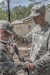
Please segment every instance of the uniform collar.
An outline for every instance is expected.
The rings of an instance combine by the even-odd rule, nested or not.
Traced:
[[[41,31],[45,31],[46,32],[50,26],[48,22],[47,21],[46,26],[45,24],[42,28],[41,26]]]

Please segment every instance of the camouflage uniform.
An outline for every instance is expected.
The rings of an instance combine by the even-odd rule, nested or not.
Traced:
[[[33,64],[35,65],[34,69],[33,69],[33,75],[50,75],[50,26],[48,22],[46,24],[45,26],[41,27],[38,25],[36,27],[33,28],[33,30],[28,34],[26,36],[24,36],[25,40],[27,39],[28,41],[32,41],[32,49],[30,53],[30,61],[32,61]],[[35,9],[40,9],[39,11],[41,12],[41,9],[43,10],[44,9],[44,6],[42,6],[42,8],[40,8],[41,5],[38,8],[35,8]],[[36,15],[37,16],[37,13],[35,14],[35,13],[33,13],[34,14],[34,17]],[[33,9],[32,10],[33,10]],[[36,11],[37,12],[37,11]],[[32,14],[31,14],[32,15]]]
[[[1,74],[6,75],[16,75],[16,71],[17,71],[24,68],[25,64],[20,62],[14,62],[12,55],[7,45],[7,41],[5,41],[0,39],[0,75],[3,75]],[[1,20],[0,23],[0,28],[2,29],[6,29],[6,31],[10,33],[11,35],[12,33],[12,31],[8,29],[10,28],[8,21],[7,23],[7,21]],[[8,28],[7,26],[8,24]]]

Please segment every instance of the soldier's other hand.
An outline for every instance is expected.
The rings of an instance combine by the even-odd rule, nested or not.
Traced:
[[[12,44],[17,47],[17,43],[15,42]]]
[[[33,62],[32,64],[31,62],[29,65],[30,70],[33,70],[34,66]]]
[[[33,70],[34,66],[33,63],[31,63],[28,61],[25,62],[26,68],[27,68],[31,70]]]
[[[15,42],[9,45],[12,46],[16,46],[17,48],[17,43]]]

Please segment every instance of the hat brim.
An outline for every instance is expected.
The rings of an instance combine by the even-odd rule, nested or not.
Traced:
[[[10,31],[5,29],[8,33],[12,34],[16,34],[15,33],[14,31]],[[0,29],[4,29],[5,28],[0,28]]]
[[[12,34],[16,33],[14,31],[10,32],[12,31],[6,30],[8,33]]]
[[[34,12],[33,14],[33,11],[30,15],[30,17],[35,17],[40,15],[40,13],[36,13]]]

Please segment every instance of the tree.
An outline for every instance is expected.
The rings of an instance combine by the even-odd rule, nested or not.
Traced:
[[[10,23],[10,0],[7,0],[7,4],[8,12],[8,20]]]
[[[0,4],[0,7],[3,8],[5,4],[3,0]]]
[[[33,5],[34,4],[30,4],[28,7],[22,6],[16,6],[11,13],[11,18],[12,20],[14,16],[14,19],[21,19],[29,16],[31,9]],[[13,15],[12,16],[12,14],[13,14]]]
[[[2,10],[2,8],[0,8],[0,20],[3,20],[1,19],[7,20],[7,11]]]

